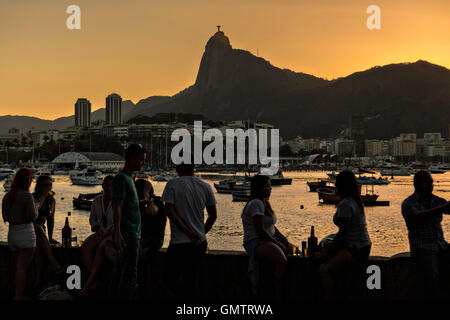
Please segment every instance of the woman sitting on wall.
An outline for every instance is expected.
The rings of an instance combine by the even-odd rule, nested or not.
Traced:
[[[58,273],[62,273],[63,270],[53,255],[51,249],[50,244],[59,244],[53,237],[55,206],[55,201],[52,190],[52,179],[48,176],[39,176],[36,182],[35,191],[33,195],[35,202],[39,205],[38,216],[34,223],[36,238],[36,250],[35,254],[36,274],[36,278],[34,287],[40,291],[41,289],[43,273],[45,269],[45,262],[47,261],[51,269]],[[46,230],[49,234],[47,239]]]
[[[244,241],[243,245],[249,256],[249,263],[248,270],[252,288],[252,293],[256,296],[258,291],[259,269],[258,260],[260,259],[269,262],[275,266],[274,280],[275,290],[275,299],[281,299],[281,284],[287,268],[287,259],[285,254],[292,251],[293,247],[288,240],[275,226],[277,218],[270,204],[269,199],[271,192],[271,184],[270,177],[261,175],[257,175],[252,178],[250,199],[244,208],[241,216],[243,225],[244,235]]]
[[[355,175],[350,171],[343,171],[336,177],[336,188],[341,200],[337,206],[337,210],[333,218],[333,222],[338,226],[339,230],[331,243],[316,255],[326,261],[320,266],[319,273],[321,281],[324,299],[330,299],[334,298],[334,282],[332,276],[338,271],[346,268],[358,262],[363,262],[369,257],[371,246],[371,241],[366,226],[366,222],[364,208],[357,182]]]

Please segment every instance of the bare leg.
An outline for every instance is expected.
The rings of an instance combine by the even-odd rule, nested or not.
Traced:
[[[326,262],[321,265],[319,269],[319,274],[322,286],[323,294],[323,298],[326,300],[334,299],[334,281],[332,277],[333,273],[342,269],[346,266],[350,265],[356,262],[356,261],[350,252],[346,249],[341,249]]]
[[[287,268],[287,259],[281,248],[272,242],[264,242],[256,248],[255,252],[257,257],[270,262],[275,266],[274,278],[275,292],[275,298],[280,301],[281,298],[281,288],[282,280],[286,272]]]
[[[42,254],[44,256],[48,259],[49,263],[49,267],[54,271],[59,271],[61,268],[60,264],[57,261],[54,257],[51,251],[50,243],[41,226],[40,226],[36,224],[33,226],[35,227],[36,241],[36,245],[39,246],[39,250]]]
[[[25,289],[26,281],[26,277],[28,268],[31,264],[34,252],[34,248],[27,248],[18,250],[16,258],[16,269],[14,279],[15,290],[14,295],[14,300],[21,300],[25,299],[24,293]]]
[[[101,239],[95,234],[91,234],[93,235],[88,236],[81,246],[80,250],[83,262],[89,272],[91,272],[98,246],[99,246]]]
[[[87,295],[88,291],[92,286],[96,279],[97,275],[104,263],[106,259],[110,256],[109,249],[109,242],[112,240],[110,235],[102,240],[98,246],[96,253],[89,276],[81,291],[80,290],[80,295]]]

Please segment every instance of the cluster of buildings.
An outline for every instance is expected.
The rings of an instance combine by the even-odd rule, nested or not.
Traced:
[[[424,133],[423,138],[419,138],[416,133],[403,133],[398,136],[388,140],[373,140],[365,139],[365,132],[364,127],[365,115],[354,114],[350,117],[348,129],[335,139],[305,139],[298,137],[290,141],[283,143],[288,145],[293,153],[323,153],[334,154],[343,157],[389,158],[396,158],[400,160],[427,159],[438,157],[443,160],[448,161],[450,158],[450,123],[448,129],[448,134],[447,139],[442,137],[441,133]]]
[[[280,141],[281,146],[288,145],[293,153],[300,154],[324,153],[343,157],[396,158],[401,160],[424,159],[439,157],[446,162],[450,159],[450,124],[449,128],[449,137],[445,138],[439,133],[425,133],[423,137],[418,137],[416,133],[403,133],[396,137],[389,140],[372,140],[364,139],[364,116],[352,114],[347,131],[334,139],[323,139],[317,138],[305,139],[298,137],[289,141]],[[75,104],[75,119],[73,127],[62,130],[23,130],[11,129],[7,138],[28,137],[32,139],[32,147],[38,147],[50,141],[71,141],[82,135],[93,134],[119,138],[124,148],[131,142],[141,143],[147,146],[151,146],[158,140],[170,141],[172,132],[176,129],[184,128],[193,134],[194,130],[194,123],[181,123],[176,120],[170,123],[132,124],[124,124],[122,118],[122,99],[119,94],[112,93],[106,97],[106,105],[105,120],[100,124],[91,123],[91,103],[86,98],[79,98]],[[225,137],[227,129],[241,129],[245,130],[251,128],[258,130],[263,129],[274,129],[274,125],[241,120],[225,123],[215,128],[220,130]],[[203,130],[210,129],[207,125],[203,124]]]
[[[324,152],[341,156],[363,156],[372,158],[377,157],[391,157],[407,159],[415,158],[420,159],[437,157],[450,158],[450,138],[444,139],[440,133],[425,133],[423,138],[418,138],[416,133],[404,133],[392,139],[388,140],[364,140],[363,148],[358,149],[358,142],[353,139],[342,137],[332,140],[315,139],[304,139],[298,137],[290,141],[285,142],[295,154],[302,151],[305,153]]]

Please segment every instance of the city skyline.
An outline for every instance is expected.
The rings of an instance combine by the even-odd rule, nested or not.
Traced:
[[[104,106],[104,97],[111,92],[119,92],[124,100],[138,101],[153,95],[173,95],[194,83],[198,66],[206,41],[216,30],[216,25],[222,25],[222,29],[232,40],[233,47],[247,50],[268,60],[273,65],[330,79],[340,77],[375,66],[423,59],[446,67],[450,67],[450,46],[444,35],[450,24],[445,15],[450,7],[449,2],[434,0],[432,4],[415,1],[376,1],[381,8],[382,30],[368,30],[366,26],[368,3],[360,3],[323,1],[319,4],[308,1],[249,1],[245,3],[192,1],[188,4],[178,1],[167,4],[139,1],[118,1],[112,6],[104,1],[78,1],[82,14],[81,30],[69,30],[64,26],[68,15],[65,11],[70,1],[53,2],[44,0],[37,3],[26,3],[22,1],[2,1],[0,33],[5,40],[0,46],[3,57],[0,85],[5,91],[0,107],[0,115],[13,114],[35,116],[45,119],[54,119],[72,114],[74,99],[79,96],[90,98],[94,110]],[[116,43],[114,50],[108,49],[111,43]]]

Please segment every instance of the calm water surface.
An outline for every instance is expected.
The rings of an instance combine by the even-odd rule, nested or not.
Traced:
[[[337,232],[337,228],[332,221],[332,217],[335,212],[335,206],[320,204],[317,193],[310,193],[306,181],[327,177],[325,172],[284,172],[285,176],[293,179],[292,185],[273,187],[270,201],[278,217],[277,227],[295,244],[300,246],[302,241],[308,238],[311,225],[315,225],[316,235],[320,239],[329,234]],[[371,255],[384,256],[391,256],[397,253],[409,251],[406,226],[402,217],[400,206],[402,201],[408,196],[413,193],[412,176],[407,177],[395,177],[391,184],[384,186],[375,186],[375,192],[379,194],[379,200],[390,200],[390,207],[366,207],[366,215],[369,234],[372,240],[372,250]],[[231,195],[216,194],[218,213],[217,221],[207,236],[210,250],[232,250],[243,251],[242,242],[243,234],[240,216],[245,203],[232,202]],[[86,193],[97,192],[101,190],[100,186],[91,187],[73,186],[67,176],[55,176],[54,190],[57,203],[54,236],[56,240],[61,241],[61,232],[67,212],[71,210],[70,226],[76,227],[78,238],[82,240],[91,234],[89,222],[89,211],[74,210],[72,206],[72,199],[80,193]],[[435,182],[435,194],[450,201],[450,171],[444,174],[432,175]],[[445,214],[442,223],[446,239],[450,241],[450,216]],[[6,241],[8,225],[0,222],[0,241]],[[166,182],[152,182],[156,195],[161,195]],[[167,223],[165,240],[163,247],[167,247],[170,237],[170,227]],[[3,181],[0,186],[0,199],[4,196]],[[219,180],[205,180],[214,188],[213,183]],[[304,209],[299,209],[302,204]]]

